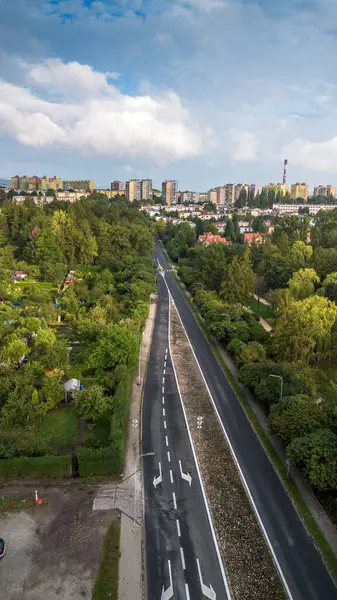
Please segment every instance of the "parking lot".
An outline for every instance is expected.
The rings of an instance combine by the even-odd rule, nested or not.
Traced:
[[[38,488],[38,495],[46,501],[46,505],[36,507],[29,511],[14,512],[6,515],[0,514],[0,536],[6,540],[7,546],[6,554],[0,562],[1,595],[8,600],[77,600],[90,599],[100,560],[104,535],[110,522],[118,517],[115,510],[93,511],[92,506],[97,487],[73,482],[48,484],[36,482],[26,483],[16,483],[1,486],[1,496],[16,499],[26,499],[34,496],[34,491]]]

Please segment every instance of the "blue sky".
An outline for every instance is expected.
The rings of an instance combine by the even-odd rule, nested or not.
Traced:
[[[204,190],[231,181],[263,184],[281,179],[283,158],[289,158],[289,181],[306,181],[311,185],[337,182],[337,3],[333,0],[182,0],[125,0],[115,1],[71,0],[0,0],[0,177],[16,174],[57,174],[66,179],[94,178],[98,186],[108,186],[111,180],[152,176],[156,185],[166,178],[178,178],[180,189]]]

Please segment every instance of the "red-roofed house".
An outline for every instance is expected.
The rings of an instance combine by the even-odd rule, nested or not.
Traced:
[[[228,245],[227,239],[219,235],[215,235],[209,232],[207,233],[199,236],[198,241],[198,242],[203,244],[204,246],[208,246],[211,244],[221,244]]]
[[[243,236],[243,241],[249,245],[250,246],[254,243],[257,245],[259,245],[263,243],[263,238],[261,234],[259,233],[244,233]]]

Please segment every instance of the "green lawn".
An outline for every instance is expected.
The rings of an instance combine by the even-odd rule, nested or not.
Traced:
[[[77,418],[74,413],[72,406],[59,406],[56,410],[52,411],[43,417],[41,424],[36,434],[36,438],[47,442],[50,447],[57,452],[72,451],[76,442],[77,432]]]
[[[249,307],[253,310],[253,312],[267,321],[270,319],[273,319],[274,315],[273,310],[268,306],[260,302],[259,302],[254,298],[252,298],[249,303]]]
[[[109,528],[105,536],[104,543],[103,553],[98,574],[93,590],[92,599],[95,600],[118,600],[118,574],[119,562],[120,526],[120,522],[118,521],[110,524]]]

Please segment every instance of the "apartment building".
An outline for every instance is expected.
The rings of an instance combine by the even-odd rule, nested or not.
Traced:
[[[282,196],[285,196],[288,191],[289,191],[286,185],[278,183],[277,184],[273,183],[270,183],[270,184],[263,186],[263,188],[262,189],[268,193],[268,191],[274,191],[276,196],[279,192],[280,194],[281,192]]]
[[[143,201],[147,201],[152,200],[153,196],[153,188],[152,179],[143,179],[141,182],[141,200]]]
[[[139,180],[133,179],[126,182],[126,196],[129,201],[129,202],[140,201],[141,199],[141,181]]]
[[[290,190],[290,196],[292,199],[303,198],[306,202],[308,199],[309,192],[309,188],[308,184],[304,183],[295,183],[297,184],[292,184]]]
[[[63,189],[63,182],[59,177],[55,176],[53,178],[49,178],[46,176],[41,177],[35,176],[30,177],[26,176],[17,176],[11,177],[11,188],[16,191],[45,191],[49,189],[57,190],[59,189]]]
[[[176,204],[177,199],[177,195],[178,183],[176,180],[165,180],[162,184],[162,197],[164,201],[165,205],[169,206],[173,204]]]
[[[126,193],[125,192],[125,185],[124,181],[116,181],[118,180],[111,182],[111,190],[114,191],[119,192],[122,194]]]
[[[210,189],[207,194],[207,202],[215,204],[217,203],[218,194],[217,189]]]
[[[68,190],[72,189],[76,191],[93,191],[95,187],[94,181],[92,180],[66,180],[64,181],[63,182],[63,188],[64,190]]]
[[[313,196],[316,197],[320,196],[324,197],[328,197],[331,196],[335,197],[335,187],[330,185],[325,186],[322,185],[316,186],[313,191]]]

